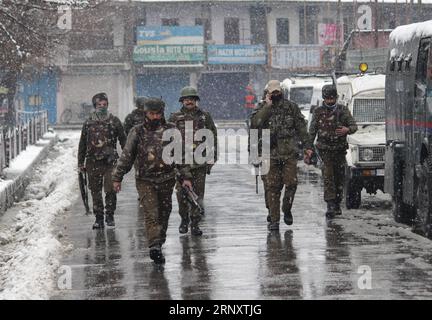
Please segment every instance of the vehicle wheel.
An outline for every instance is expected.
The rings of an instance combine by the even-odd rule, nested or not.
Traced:
[[[416,214],[414,220],[413,227],[413,231],[420,233],[425,236],[431,239],[432,237],[431,223],[432,199],[432,178],[430,177],[432,172],[432,160],[429,156],[424,162],[422,166],[422,172],[421,176],[418,180],[418,184],[416,192],[417,206]]]
[[[62,114],[60,118],[61,122],[61,123],[66,124],[67,124],[71,121],[73,114],[72,115],[72,110],[68,109],[65,109]]]
[[[345,204],[347,209],[357,209],[360,207],[361,201],[361,189],[359,185],[353,180],[348,180],[345,185],[344,196],[345,194]]]

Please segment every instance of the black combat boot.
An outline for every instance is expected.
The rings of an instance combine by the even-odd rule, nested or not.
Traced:
[[[268,230],[271,231],[279,231],[279,222],[270,222],[268,225]]]
[[[335,210],[334,208],[335,215],[342,215],[342,211],[340,205],[340,203],[336,202],[335,205]]]
[[[191,225],[191,234],[195,236],[201,236],[203,233],[201,229],[200,229],[198,225]]]
[[[184,234],[188,232],[188,225],[189,223],[188,219],[183,219],[182,217],[181,222],[181,223],[179,227],[179,233]]]
[[[271,222],[271,217],[269,213],[267,216],[267,222]]]
[[[330,219],[334,218],[335,214],[335,211],[336,205],[334,201],[335,200],[329,200],[328,202],[327,200],[327,205],[326,218]]]
[[[285,224],[290,225],[294,224],[293,223],[293,217],[291,211],[286,211],[288,212],[284,212],[284,220]]]
[[[165,258],[162,252],[161,246],[159,245],[155,245],[151,247],[150,248],[149,254],[151,259],[157,264],[164,264],[165,262]]]
[[[106,225],[109,227],[115,227],[114,213],[108,213],[107,211],[105,218]]]
[[[92,227],[92,229],[104,229],[104,218],[103,214],[97,214],[96,217],[96,219]]]

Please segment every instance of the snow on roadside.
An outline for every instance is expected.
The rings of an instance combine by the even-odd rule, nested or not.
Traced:
[[[77,185],[76,160],[79,132],[66,132],[59,135],[59,140],[64,142],[54,146],[54,152],[58,153],[54,159],[49,158],[35,170],[32,180],[26,191],[23,201],[14,205],[18,212],[13,223],[8,230],[0,232],[0,299],[49,299],[49,294],[55,285],[54,278],[59,265],[63,247],[54,234],[53,222],[57,215],[62,214],[76,199],[79,193]]]

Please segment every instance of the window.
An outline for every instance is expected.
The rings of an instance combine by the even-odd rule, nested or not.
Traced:
[[[72,28],[70,44],[70,48],[73,50],[99,50],[112,49],[114,46],[113,23],[109,17],[102,16],[94,9],[87,10],[76,10],[72,16]]]
[[[240,42],[239,18],[225,18],[224,23],[224,43],[227,44],[239,44]]]
[[[429,53],[431,44],[431,39],[429,38],[425,38],[427,39],[422,39],[420,43],[418,57],[416,73],[416,80],[417,80],[423,83],[426,83],[427,75],[427,70]]]
[[[317,17],[320,11],[320,8],[316,6],[306,6],[299,8],[299,22],[300,44],[315,44],[318,42],[317,21]]]
[[[207,40],[211,40],[211,28],[209,19],[201,18],[196,18],[195,21],[195,25],[199,26],[203,26],[204,32],[204,39]]]
[[[280,44],[289,44],[289,20],[285,18],[277,18],[276,21],[276,29],[277,43]]]
[[[177,18],[162,18],[162,26],[179,26],[179,19]]]

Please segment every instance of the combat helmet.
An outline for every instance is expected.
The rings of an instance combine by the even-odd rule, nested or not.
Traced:
[[[197,89],[191,86],[185,86],[181,91],[180,95],[179,102],[181,102],[187,97],[194,97],[198,100],[200,100],[199,96],[198,95]]]
[[[335,85],[331,84],[327,84],[322,87],[322,97],[323,99],[330,98],[337,98],[337,89]]]

